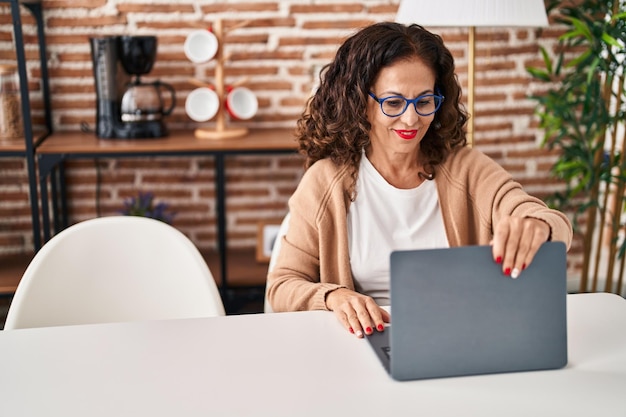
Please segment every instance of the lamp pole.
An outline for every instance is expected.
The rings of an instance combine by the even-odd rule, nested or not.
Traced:
[[[468,75],[467,83],[468,97],[467,101],[468,105],[469,118],[467,124],[467,138],[469,146],[472,147],[474,143],[474,100],[475,69],[475,27],[470,25],[468,36],[468,64],[467,77]]]

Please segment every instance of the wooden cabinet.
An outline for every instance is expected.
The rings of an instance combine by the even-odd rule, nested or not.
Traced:
[[[166,137],[147,140],[121,140],[99,139],[92,134],[80,132],[56,132],[48,137],[37,149],[37,153],[42,204],[42,232],[45,241],[68,226],[64,176],[62,172],[58,172],[64,161],[97,157],[102,158],[116,158],[166,156],[212,156],[215,162],[215,199],[217,219],[217,252],[205,255],[222,293],[224,304],[229,312],[232,299],[230,292],[238,287],[263,286],[267,266],[264,264],[256,264],[254,250],[246,251],[229,250],[227,243],[225,158],[235,155],[296,154],[297,144],[292,129],[281,128],[251,129],[247,136],[227,139],[198,139],[192,131],[173,131]],[[51,185],[52,195],[48,195],[47,186],[48,181]]]

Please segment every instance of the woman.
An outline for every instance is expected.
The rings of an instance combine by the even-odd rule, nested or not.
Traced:
[[[406,26],[395,23],[378,23],[363,29],[345,41],[321,78],[321,84],[298,123],[297,134],[301,153],[306,156],[305,174],[289,202],[290,222],[275,266],[268,276],[268,300],[275,311],[324,309],[333,311],[346,329],[359,337],[382,329],[391,316],[380,306],[389,304],[389,254],[393,250],[491,244],[494,262],[501,264],[503,275],[517,278],[530,263],[541,244],[549,240],[559,240],[571,245],[572,230],[567,217],[525,193],[504,169],[479,151],[466,146],[464,126],[468,117],[461,104],[461,88],[456,77],[453,57],[440,38],[417,25]]]

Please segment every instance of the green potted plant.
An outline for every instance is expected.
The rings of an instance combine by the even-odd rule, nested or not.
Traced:
[[[553,173],[565,183],[564,191],[555,193],[550,201],[553,206],[574,214],[574,227],[583,237],[583,258],[580,287],[581,291],[595,291],[599,280],[605,279],[605,291],[621,292],[623,279],[626,244],[621,216],[624,210],[624,195],[626,180],[626,139],[623,127],[626,98],[624,83],[624,70],[626,51],[626,3],[622,0],[583,0],[572,2],[550,0],[546,6],[554,22],[564,26],[564,32],[559,39],[559,48],[555,51],[542,50],[544,68],[528,68],[529,73],[538,81],[548,83],[549,90],[532,98],[536,100],[540,126],[545,132],[544,143],[548,148],[560,150],[560,155],[553,167]],[[618,288],[612,286],[616,275]]]

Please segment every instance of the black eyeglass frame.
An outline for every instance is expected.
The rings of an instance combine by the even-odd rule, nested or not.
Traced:
[[[434,94],[427,94],[419,96],[413,99],[409,99],[403,96],[399,95],[395,95],[383,98],[378,98],[371,90],[368,94],[369,96],[379,103],[380,107],[382,113],[388,117],[398,117],[405,113],[408,108],[410,104],[412,104],[417,114],[423,117],[429,116],[437,112],[445,99],[444,95]],[[391,115],[387,113],[383,110],[383,103],[390,99],[403,99],[405,102],[405,107],[399,114],[395,115]],[[417,105],[420,100],[433,97],[436,101],[435,106],[435,110],[431,112],[426,114],[422,113],[417,109]]]

